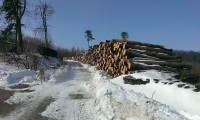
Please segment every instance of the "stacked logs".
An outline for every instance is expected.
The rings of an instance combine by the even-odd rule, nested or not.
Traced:
[[[90,64],[96,66],[97,69],[102,70],[103,70],[109,74],[114,77],[118,76],[122,74],[127,74],[133,71],[140,70],[146,70],[151,69],[168,71],[179,72],[183,70],[190,70],[192,66],[185,64],[181,63],[183,59],[179,56],[178,56],[173,53],[172,49],[168,49],[163,46],[133,41],[129,41],[118,39],[114,39],[110,41],[106,39],[106,42],[101,42],[97,45],[90,47],[88,51],[84,54],[79,54],[75,56],[75,60],[80,61],[86,64]]]

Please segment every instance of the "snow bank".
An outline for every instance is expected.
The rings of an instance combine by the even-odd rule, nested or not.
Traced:
[[[171,108],[165,105],[153,100],[148,98],[144,95],[140,93],[136,93],[135,91],[127,89],[121,86],[121,84],[116,84],[111,81],[115,80],[110,79],[103,75],[104,74],[100,71],[95,72],[95,68],[91,68],[86,65],[83,66],[89,70],[94,72],[93,85],[85,84],[85,88],[89,91],[94,91],[94,93],[96,97],[96,109],[98,112],[98,118],[101,119],[105,120],[112,119],[128,119],[145,120],[149,119],[160,120],[186,120],[186,118],[181,115],[177,112]]]
[[[152,94],[154,100],[158,101],[163,104],[165,104],[171,107],[179,112],[179,113],[192,120],[200,120],[200,108],[196,106],[200,106],[200,93],[198,92],[193,92],[194,86],[190,85],[191,89],[178,88],[177,86],[178,84],[182,84],[182,82],[172,84],[172,85],[165,84],[161,83],[164,82],[168,81],[169,82],[168,78],[172,78],[172,74],[160,72],[158,72],[154,70],[149,70],[149,71],[138,73],[130,74],[136,78],[142,78],[143,80],[150,79],[150,83],[145,85],[134,85],[124,84],[123,81],[123,76],[113,79],[110,81],[112,82],[123,87],[125,89],[133,90],[136,92],[141,93],[148,97],[148,98],[152,98]],[[158,79],[160,80],[159,83],[156,83],[152,80],[154,79]],[[155,93],[153,96],[154,91]]]
[[[14,72],[8,74],[7,79],[8,84],[18,83],[29,82],[33,82],[35,78],[36,74],[36,72],[31,70],[23,70]]]
[[[7,84],[6,78],[7,78],[9,73],[14,71],[18,69],[17,68],[13,66],[9,65],[5,64],[7,63],[1,62],[0,63],[0,86]]]
[[[24,69],[18,69],[16,66],[7,64],[4,62],[0,62],[0,86],[3,86],[8,84],[23,83],[29,83],[34,82],[39,71],[28,70]],[[49,57],[48,59],[42,58],[40,60],[39,68],[43,68],[47,70],[46,71],[45,77],[48,81],[49,80],[51,75],[52,75],[52,70],[48,68],[56,68],[60,67],[61,63],[57,58],[55,58]],[[60,73],[59,75],[61,75]]]
[[[24,70],[26,69],[22,70],[18,69],[17,67],[4,64],[1,63],[0,66],[0,86],[8,84],[19,83],[28,82],[32,82],[34,79],[36,75],[36,72],[31,70]]]

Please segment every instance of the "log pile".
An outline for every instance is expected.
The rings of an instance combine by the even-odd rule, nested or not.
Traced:
[[[101,42],[97,45],[90,47],[88,51],[84,54],[79,54],[75,56],[75,60],[80,61],[86,64],[90,64],[96,66],[97,69],[102,70],[103,70],[109,74],[114,77],[118,76],[122,74],[127,74],[137,70],[145,70],[152,69],[159,70],[176,72],[180,72],[184,70],[190,70],[191,66],[186,64],[180,63],[182,62],[182,58],[181,57],[174,54],[172,49],[168,49],[163,46],[133,41],[129,41],[118,39],[114,39],[110,41],[106,39],[106,42]]]

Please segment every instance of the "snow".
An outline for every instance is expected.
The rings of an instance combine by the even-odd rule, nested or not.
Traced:
[[[16,71],[8,74],[7,79],[6,77],[8,84],[19,83],[28,82],[32,82],[32,81],[35,77],[36,76],[36,72],[31,70],[19,70],[21,71]]]
[[[169,106],[178,111],[178,112],[186,117],[190,116],[189,118],[192,120],[200,120],[200,109],[196,106],[200,106],[200,93],[198,92],[193,92],[193,90],[192,89],[188,89],[178,88],[177,85],[179,83],[175,83],[171,85],[165,85],[162,83],[160,82],[166,82],[168,78],[170,78],[174,75],[171,75],[168,73],[159,72],[154,70],[149,70],[149,71],[138,73],[130,74],[136,78],[142,78],[143,80],[150,79],[150,84],[142,85],[134,85],[124,84],[122,78],[123,80],[123,76],[118,77],[118,78],[110,80],[112,81],[112,82],[121,86],[126,89],[133,90],[136,92],[141,93],[150,98],[152,98],[153,93],[155,92],[153,99],[160,102],[160,103],[165,104]],[[152,80],[154,79],[159,79],[162,80],[158,83],[156,83]],[[194,86],[190,85],[190,86],[194,88]]]
[[[29,93],[17,92],[7,100],[5,102],[12,105],[15,104],[21,104],[24,106],[19,108],[8,116],[3,118],[0,117],[0,119],[5,120],[16,119],[20,119],[20,117],[24,118],[25,115],[31,115],[33,111],[34,112],[37,107],[44,99],[48,97],[52,97],[55,101],[51,103],[51,104],[47,106],[46,110],[39,114],[53,119],[64,120],[72,120],[76,119],[81,120],[93,120],[95,111],[92,110],[95,108],[91,107],[95,102],[95,100],[90,93],[86,92],[82,85],[83,82],[88,82],[91,78],[90,73],[85,70],[80,66],[79,67],[79,63],[70,61],[68,65],[64,65],[57,69],[52,69],[46,70],[46,73],[50,75],[48,80],[42,84],[39,83],[41,82],[35,81],[30,82],[32,83],[27,82],[25,83],[31,85],[30,89],[35,91]],[[84,98],[79,100],[74,100],[70,98],[70,94],[82,94]],[[6,83],[9,85],[3,85],[5,88],[9,90],[9,86],[14,85],[11,83]],[[24,72],[25,77],[26,76],[33,76],[31,74]],[[17,77],[22,75],[18,71],[19,75],[14,75]],[[19,83],[22,81],[18,81]],[[7,81],[7,79],[4,80]]]
[[[159,48],[153,48],[156,49],[161,49]]]
[[[136,49],[128,48],[128,50],[132,50],[140,52],[144,52],[142,53],[146,52],[146,50],[142,50]],[[142,46],[141,45],[141,47],[142,47]]]
[[[13,65],[9,65],[4,62],[0,62],[0,86],[2,86],[7,84],[22,83],[32,83],[36,77],[39,72],[39,71],[28,70],[21,68],[16,67],[18,66]],[[40,59],[41,63],[39,66],[39,68],[43,68],[47,70],[46,78],[49,79],[51,73],[49,72],[52,70],[48,68],[54,68],[60,66],[60,64],[61,64],[59,60],[55,58],[49,57],[48,59],[42,58]]]
[[[111,79],[107,78],[101,74],[103,73],[101,72],[95,72],[94,76],[93,81],[96,86],[92,86],[86,85],[89,92],[90,90],[95,91],[98,105],[97,109],[98,113],[98,118],[101,119],[134,119],[143,120],[150,119],[154,119],[161,120],[159,119],[168,120],[178,120],[176,119],[184,120],[185,118],[175,111],[163,104],[161,104],[146,97],[142,94],[134,92],[133,90],[129,90],[124,88],[120,85],[119,84],[115,84],[111,81],[115,79]]]
[[[9,86],[19,83],[23,83],[31,86],[27,89],[35,90],[32,92],[17,92],[7,100],[5,102],[9,104],[18,104],[23,105],[9,114],[11,115],[1,118],[3,120],[18,119],[26,114],[30,115],[45,98],[50,97],[54,99],[46,108],[43,112],[39,113],[42,115],[52,119],[65,120],[118,120],[122,119],[129,120],[147,120],[151,119],[158,120],[200,120],[199,98],[200,94],[194,92],[190,89],[177,88],[177,83],[170,85],[164,85],[162,82],[168,81],[165,79],[172,78],[173,74],[165,73],[152,70],[138,73],[130,74],[136,78],[150,79],[150,83],[146,85],[129,85],[123,83],[123,75],[116,78],[112,78],[108,76],[102,71],[96,70],[94,66],[83,64],[80,65],[78,62],[70,60],[67,64],[55,69],[49,69],[50,67],[46,67],[46,81],[42,84],[38,81],[34,80],[38,72],[29,70],[19,69],[13,66],[8,65],[4,63],[0,63],[0,87],[10,90]],[[54,66],[58,67],[59,62],[51,65],[46,61],[47,66]],[[74,95],[79,95],[83,98],[78,99],[71,97]],[[155,84],[153,80],[154,79],[160,79],[159,83]]]
[[[139,62],[135,62],[135,61],[132,63],[139,64],[145,66],[158,66],[160,65],[153,64],[151,65]]]
[[[163,55],[167,55],[169,54],[161,53],[157,53]]]

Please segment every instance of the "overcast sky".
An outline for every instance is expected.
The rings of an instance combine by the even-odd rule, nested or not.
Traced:
[[[200,51],[200,0],[46,0],[51,2],[55,10],[55,14],[54,14],[49,22],[51,26],[51,32],[50,32],[55,44],[58,46],[70,48],[74,46],[82,48],[87,48],[87,42],[85,38],[85,30],[91,29],[96,40],[91,42],[91,45],[97,44],[101,41],[103,41],[114,38],[121,38],[120,34],[124,31],[129,33],[129,39],[144,42],[163,45],[169,48],[176,49],[189,50]],[[31,29],[27,33],[31,34],[32,28],[27,27],[26,29]],[[35,24],[35,21],[29,20],[29,23]]]

